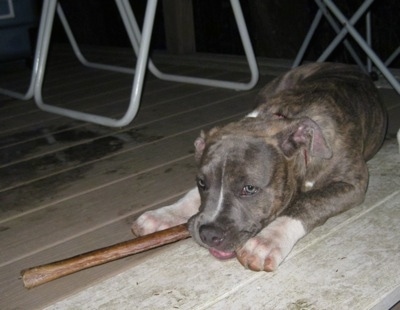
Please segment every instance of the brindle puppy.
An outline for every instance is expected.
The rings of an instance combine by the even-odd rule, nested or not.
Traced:
[[[198,163],[197,186],[175,204],[143,214],[133,225],[133,230],[141,235],[182,223],[189,220],[189,229],[195,241],[206,248],[217,258],[224,259],[236,256],[244,266],[253,270],[274,271],[292,249],[296,242],[315,227],[322,224],[328,219],[363,202],[368,184],[368,171],[366,163],[380,148],[386,132],[387,116],[376,89],[369,77],[351,66],[340,64],[317,63],[299,67],[272,81],[258,95],[259,106],[251,113],[241,120],[202,134],[195,142],[195,157]]]

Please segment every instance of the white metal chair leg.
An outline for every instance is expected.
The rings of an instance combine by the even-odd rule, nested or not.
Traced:
[[[365,20],[366,30],[366,41],[369,47],[372,48],[372,40],[371,21],[371,13],[369,10],[366,14]],[[367,64],[367,72],[370,73],[372,72],[372,63],[371,59],[367,56],[366,60]]]
[[[330,14],[323,3],[317,0],[314,0],[319,8],[315,16],[311,26],[301,47],[296,57],[292,67],[298,66],[301,62],[313,36],[323,16],[325,17],[333,29],[337,34],[335,38],[331,43],[325,50],[321,55],[317,61],[321,62],[326,60],[333,51],[342,40],[347,50],[358,65],[366,72],[365,66],[353,48],[348,40],[344,40],[342,39],[347,35],[347,30],[341,30],[339,26]],[[360,18],[364,12],[365,12],[366,8],[360,8],[353,16],[350,20],[354,25]]]
[[[127,125],[133,120],[137,113],[143,88],[143,84],[147,63],[150,43],[152,31],[157,4],[157,0],[149,0],[146,9],[143,27],[143,37],[141,41],[132,89],[129,107],[123,117],[119,119],[115,119],[98,115],[76,111],[47,104],[43,101],[42,94],[42,88],[48,52],[51,33],[55,12],[57,2],[52,0],[44,0],[43,6],[48,6],[48,13],[46,17],[46,21],[43,32],[44,34],[43,39],[40,43],[42,52],[39,59],[39,68],[35,86],[35,93],[34,95],[36,103],[40,109],[53,113],[62,115],[76,119],[90,122],[106,126],[115,127],[121,127]]]
[[[248,90],[255,86],[258,80],[259,73],[254,54],[241,9],[238,0],[231,0],[233,12],[237,23],[241,38],[245,51],[246,58],[249,64],[251,77],[248,83],[225,81],[169,74],[161,72],[149,57],[149,70],[157,77],[164,80],[187,83],[197,84],[209,86],[228,88],[239,90]],[[134,73],[134,69],[104,64],[91,62],[86,59],[82,53],[76,41],[60,4],[57,7],[57,12],[75,54],[78,59],[83,65],[94,68],[126,73]],[[141,39],[141,35],[139,26],[128,1],[116,0],[116,3],[136,55],[138,55],[139,47],[139,43]]]
[[[321,55],[317,61],[321,62],[325,61],[337,46],[343,39],[348,33],[347,27],[343,27],[339,32],[334,39]],[[359,20],[368,9],[374,0],[366,0],[357,10],[354,14],[349,21],[353,27],[358,20]],[[320,9],[325,7],[321,0],[315,0]],[[357,61],[357,63],[360,67],[364,69],[364,66],[360,59],[359,61]],[[354,55],[352,55],[353,57],[354,59]],[[357,59],[359,59],[357,55]]]
[[[34,92],[35,83],[39,68],[39,58],[41,54],[41,45],[37,43],[35,51],[32,70],[29,85],[27,91],[23,93],[3,88],[0,88],[0,93],[20,100],[28,100],[33,98]],[[48,7],[43,5],[41,14],[42,18],[40,20],[38,34],[38,42],[42,41],[43,34],[43,30],[44,30],[48,14]]]
[[[31,73],[31,76],[28,88],[26,92],[24,93],[23,93],[16,91],[11,90],[4,88],[0,88],[0,94],[2,94],[21,100],[28,100],[32,98],[33,97],[34,87],[36,74],[33,70]]]
[[[395,90],[400,94],[400,84],[377,55],[353,26],[350,22],[341,12],[333,2],[329,0],[323,0],[324,2],[331,11],[338,19],[344,26],[360,47],[367,55],[375,65],[382,74],[388,81]]]
[[[316,14],[313,20],[305,38],[298,52],[292,65],[292,68],[299,66],[302,61],[306,51],[317,28],[322,18],[323,14],[321,9],[319,9]]]
[[[57,13],[59,17],[73,50],[77,58],[83,65],[88,67],[97,69],[113,71],[122,73],[133,74],[135,73],[135,70],[132,68],[123,67],[119,66],[105,64],[93,62],[89,61],[82,53],[66,18],[64,12],[60,3],[58,3],[57,8]],[[118,4],[118,0],[116,1]]]
[[[32,75],[30,88],[25,96],[20,96],[19,99],[29,99],[33,96],[38,107],[43,110],[80,120],[91,122],[106,126],[115,127],[125,126],[133,120],[137,113],[142,93],[143,83],[147,65],[152,73],[157,77],[165,80],[241,90],[251,89],[257,83],[259,75],[258,68],[240,5],[239,0],[231,0],[233,10],[250,69],[251,77],[248,83],[214,80],[210,79],[184,76],[162,73],[148,57],[151,37],[158,0],[148,0],[143,27],[143,35],[140,31],[128,0],[115,0],[137,57],[136,69],[91,62],[84,57],[71,30],[62,8],[58,1],[50,0],[44,0],[35,57],[35,66]],[[44,102],[42,95],[42,89],[54,17],[57,12],[75,54],[80,62],[85,66],[131,74],[135,73],[128,110],[122,118],[116,119],[55,106]]]
[[[400,45],[388,58],[385,62],[385,66],[389,66],[400,54]]]
[[[388,71],[387,65],[391,63],[400,53],[400,47],[393,53],[385,63],[378,57],[371,47],[369,16],[367,16],[367,42],[354,27],[354,25],[357,21],[368,9],[374,0],[365,0],[350,20],[346,18],[333,2],[330,0],[315,0],[315,1],[319,7],[319,10],[301,47],[295,60],[293,67],[298,65],[301,61],[305,51],[317,26],[322,15],[319,11],[322,11],[325,6],[339,21],[343,25],[343,29],[338,33],[336,37],[327,48],[317,61],[325,61],[337,45],[347,34],[351,35],[356,42],[387,80],[396,91],[400,94],[400,84],[389,70]],[[364,68],[364,64],[360,67]],[[371,68],[369,64],[367,68]]]
[[[149,70],[158,78],[165,80],[184,83],[188,83],[209,86],[226,88],[238,90],[248,90],[254,87],[258,80],[259,76],[259,72],[254,53],[249,36],[240,5],[239,0],[231,0],[232,9],[237,23],[240,35],[245,52],[246,58],[249,65],[251,77],[249,82],[245,83],[239,82],[225,81],[203,78],[177,75],[164,73],[159,70],[150,59],[149,62]],[[125,24],[131,25],[127,29],[128,35],[135,50],[139,49],[136,42],[140,41],[141,35],[140,30],[132,11],[129,1],[125,0],[122,0],[118,7]]]

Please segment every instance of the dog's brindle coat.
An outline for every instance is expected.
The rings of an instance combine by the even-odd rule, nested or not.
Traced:
[[[347,65],[326,63],[301,66],[272,81],[260,93],[258,99],[259,107],[241,120],[202,134],[195,142],[195,156],[199,166],[197,177],[197,187],[173,205],[145,213],[133,225],[134,233],[145,234],[185,222],[189,219],[189,229],[196,242],[210,250],[211,254],[221,259],[236,256],[244,266],[253,270],[273,271],[283,261],[297,241],[315,227],[324,223],[327,219],[363,202],[368,183],[368,172],[366,163],[379,149],[385,136],[387,117],[376,88],[367,75]]]

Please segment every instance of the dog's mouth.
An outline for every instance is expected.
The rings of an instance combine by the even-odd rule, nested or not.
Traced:
[[[215,257],[220,260],[225,260],[233,258],[237,255],[236,254],[234,251],[221,251],[214,248],[209,248],[209,252]]]

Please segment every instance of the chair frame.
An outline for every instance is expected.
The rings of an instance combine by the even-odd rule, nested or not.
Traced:
[[[293,67],[298,66],[301,62],[313,36],[323,16],[327,19],[330,24],[337,34],[333,41],[329,45],[317,60],[319,62],[327,61],[326,60],[337,46],[347,35],[351,36],[365,53],[367,56],[367,66],[365,66],[351,46],[348,41],[344,40],[344,44],[358,65],[366,72],[371,72],[372,68],[372,62],[396,91],[400,94],[400,84],[388,68],[390,64],[400,53],[400,47],[396,49],[388,59],[384,63],[371,47],[371,36],[370,7],[375,0],[365,0],[350,19],[346,18],[332,0],[314,0],[319,8],[315,16],[313,21],[293,64]],[[365,40],[354,27],[355,23],[366,13],[366,38]],[[333,15],[344,27],[341,29],[332,16]]]
[[[33,97],[38,107],[42,110],[79,120],[111,127],[120,127],[128,125],[136,117],[140,103],[146,69],[158,78],[169,81],[194,84],[240,90],[249,90],[255,86],[259,77],[258,67],[241,8],[238,0],[230,0],[250,71],[250,80],[246,82],[236,82],[170,74],[161,72],[149,57],[149,51],[153,27],[158,0],[148,0],[146,7],[143,25],[141,32],[128,0],[115,0],[118,9],[137,59],[135,69],[92,62],[87,60],[82,53],[69,25],[60,3],[56,0],[44,0],[39,27],[37,43],[30,83],[26,93],[21,93],[2,88],[0,88],[0,93],[23,100],[28,100]],[[124,115],[118,119],[108,117],[55,106],[44,101],[42,94],[46,65],[54,19],[56,12],[59,17],[75,54],[82,65],[92,68],[112,71],[134,75],[129,105]]]

